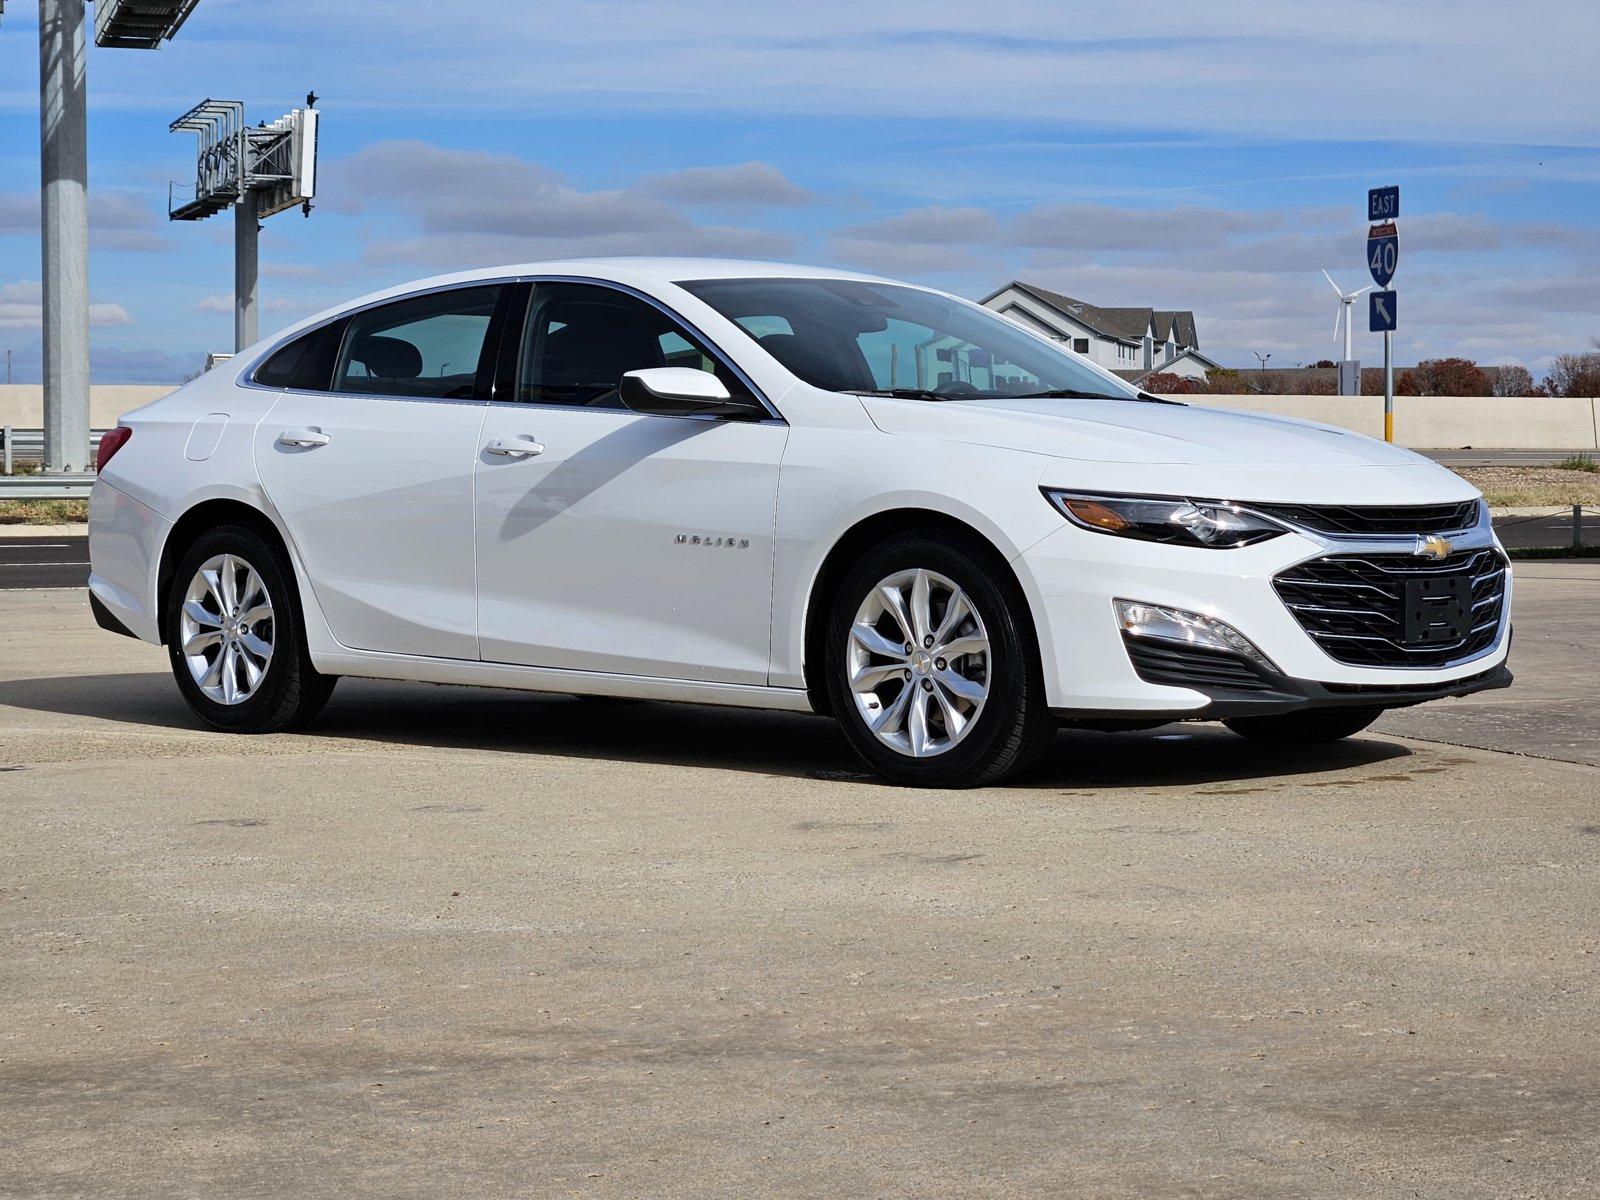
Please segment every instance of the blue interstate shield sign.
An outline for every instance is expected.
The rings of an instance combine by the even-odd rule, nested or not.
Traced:
[[[1397,327],[1397,293],[1391,290],[1369,292],[1369,331],[1374,332],[1393,332]]]
[[[1387,288],[1394,277],[1398,259],[1398,234],[1396,225],[1391,221],[1370,226],[1367,244],[1367,259],[1371,276],[1379,288]]]

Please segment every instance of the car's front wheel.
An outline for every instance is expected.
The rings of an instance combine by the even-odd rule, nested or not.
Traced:
[[[870,550],[851,571],[836,594],[827,627],[825,668],[832,708],[853,748],[879,773],[894,782],[923,786],[968,787],[993,783],[1035,761],[1048,746],[1057,724],[1047,709],[1034,634],[1025,600],[994,554],[974,539],[930,531],[909,534]]]
[[[206,532],[184,553],[173,576],[167,607],[166,641],[176,682],[193,711],[211,726],[235,732],[273,732],[295,727],[316,716],[328,699],[336,679],[316,672],[310,660],[289,562],[258,531],[243,525],[228,525]]]

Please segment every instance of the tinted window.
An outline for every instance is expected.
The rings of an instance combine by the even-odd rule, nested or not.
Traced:
[[[694,336],[654,306],[626,293],[587,284],[536,284],[524,335],[519,399],[527,402],[622,408],[618,388],[622,375],[631,370],[668,366],[690,367],[718,375],[733,395],[749,395],[741,381],[718,362]]]
[[[497,285],[461,289],[418,296],[355,314],[350,320],[335,378],[335,391],[446,398],[471,398],[476,394],[479,369],[486,364],[486,337],[501,287]]]
[[[264,386],[326,391],[329,387],[346,321],[339,320],[310,332],[280,348],[259,367],[253,377],[255,382]]]
[[[828,390],[866,392],[905,389],[936,391],[949,398],[1015,395],[1061,389],[1129,397],[1137,394],[1000,316],[942,295],[908,287],[848,280],[804,279],[732,279],[683,282],[679,285],[743,327],[789,371],[809,383]]]
[[[316,338],[317,334],[313,333],[292,342],[280,349],[267,359],[256,371],[254,377],[255,382],[268,387],[290,387],[298,366],[304,357],[308,344]]]

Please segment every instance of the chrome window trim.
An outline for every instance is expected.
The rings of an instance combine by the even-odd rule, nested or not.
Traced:
[[[627,284],[590,277],[563,275],[518,275],[493,277],[432,286],[345,309],[316,324],[297,329],[254,357],[235,379],[235,385],[281,395],[354,397],[388,401],[534,407],[570,411],[587,407],[512,400],[434,397],[380,393],[274,387],[258,383],[253,376],[266,360],[292,342],[366,311],[428,295],[479,287],[525,283],[571,283],[602,287],[644,301],[697,337],[706,346],[714,358],[738,378],[768,415],[757,421],[742,421],[738,418],[701,414],[664,418],[677,420],[730,421],[748,424],[788,424],[766,394],[715,340],[659,299]],[[625,408],[593,411],[632,412]]]

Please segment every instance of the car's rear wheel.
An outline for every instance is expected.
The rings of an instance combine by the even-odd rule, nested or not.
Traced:
[[[290,567],[281,552],[255,530],[243,525],[228,525],[206,532],[186,551],[175,570],[168,600],[166,642],[177,686],[195,713],[215,728],[238,732],[273,732],[295,727],[313,718],[325,704],[336,680],[315,670],[308,655],[304,628]]]
[[[1046,706],[1036,643],[1025,600],[997,557],[976,539],[927,530],[876,546],[851,570],[835,596],[826,631],[825,673],[833,710],[853,748],[879,773],[894,782],[921,786],[962,787],[989,785],[1034,762],[1048,746],[1057,725]]]
[[[1375,707],[1351,707],[1347,708],[1302,711],[1272,716],[1245,717],[1227,720],[1223,723],[1235,733],[1255,741],[1286,745],[1328,743],[1351,736],[1367,728],[1381,715],[1383,709]]]

